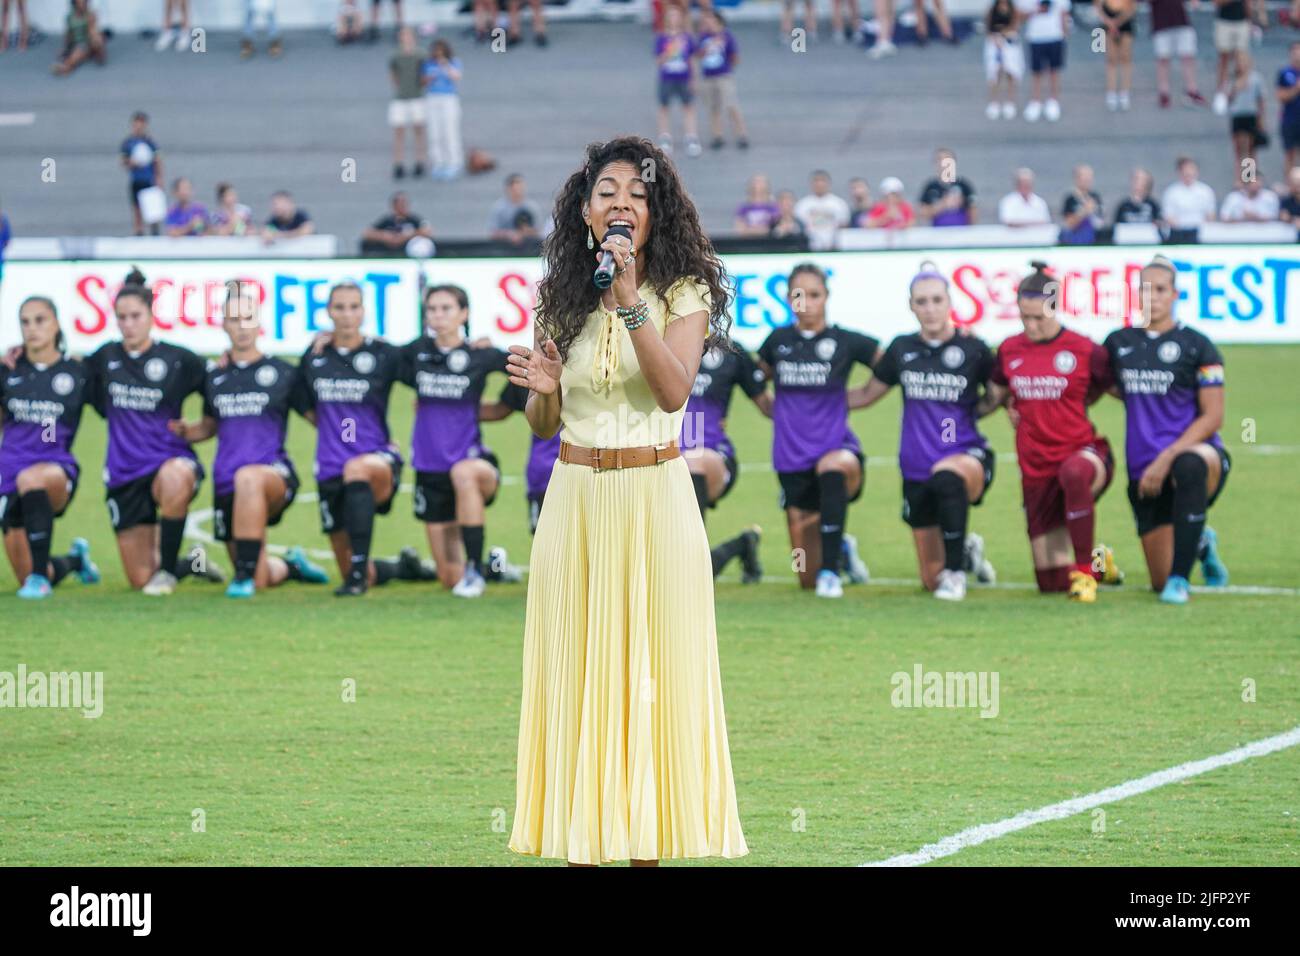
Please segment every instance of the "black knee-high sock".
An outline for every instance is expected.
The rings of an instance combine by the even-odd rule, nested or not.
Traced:
[[[745,544],[742,536],[737,536],[720,544],[711,550],[713,577],[717,576],[729,561],[743,553]]]
[[[24,525],[32,562],[32,573],[44,577],[49,574],[49,560],[53,522],[52,506],[47,493],[43,488],[24,492],[19,498],[23,511]]]
[[[1188,579],[1196,559],[1205,522],[1208,503],[1208,469],[1205,461],[1196,452],[1184,452],[1175,459],[1171,469],[1174,485],[1173,523],[1174,547],[1171,574]]]
[[[952,471],[942,470],[932,475],[926,482],[936,499],[936,510],[944,545],[945,569],[951,571],[962,570],[969,509],[965,484],[961,476]]]
[[[262,547],[261,539],[235,539],[235,580],[250,580],[254,578]]]
[[[464,545],[466,552],[467,564],[477,570],[482,571],[482,558],[484,543],[484,529],[482,525],[475,526],[461,525],[461,532]]]
[[[818,475],[820,495],[820,529],[822,550],[821,569],[838,573],[840,569],[843,533],[847,509],[846,479],[844,474],[837,470],[831,470]]]
[[[692,481],[701,515],[705,516],[709,503],[709,499],[707,481],[707,477],[702,474],[692,474]]]
[[[188,561],[184,569],[178,566],[178,558],[185,526],[185,518],[174,518],[160,517],[160,569],[168,570],[179,579],[189,570]]]
[[[348,534],[351,553],[350,578],[363,581],[367,580],[367,568],[369,560],[375,513],[375,501],[370,484],[365,481],[351,481],[344,485],[344,523]]]
[[[70,573],[82,570],[82,561],[80,556],[70,554],[51,557],[49,562],[53,572],[50,579],[52,585],[57,585]]]

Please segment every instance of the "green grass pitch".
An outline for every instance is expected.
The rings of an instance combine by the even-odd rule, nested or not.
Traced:
[[[7,564],[0,573],[0,670],[104,671],[104,713],[96,720],[69,709],[0,709],[0,864],[521,864],[506,847],[513,805],[525,585],[493,585],[480,601],[463,601],[433,586],[398,582],[353,601],[336,600],[327,588],[292,584],[242,603],[225,599],[219,587],[187,580],[170,599],[143,598],[125,587],[97,478],[105,434],[99,418],[88,412],[76,448],[85,471],[80,494],[56,528],[56,552],[76,534],[89,538],[106,580],[92,588],[71,579],[40,605],[18,601]],[[913,851],[942,837],[1289,730],[1300,721],[1300,595],[1289,593],[1196,594],[1187,608],[1162,607],[1149,590],[1120,475],[1099,506],[1099,536],[1114,547],[1129,582],[1089,608],[1020,588],[973,589],[963,606],[938,603],[912,583],[848,587],[841,602],[819,600],[795,586],[774,475],[768,469],[770,425],[739,396],[729,426],[744,469],[736,489],[707,519],[714,542],[758,520],[769,583],[742,588],[734,565],[717,583],[717,620],[731,750],[750,864],[851,865]],[[945,858],[940,864],[1300,864],[1300,748],[1290,748],[1109,805],[1103,833],[1087,813],[1022,831]],[[1229,390],[1224,437],[1236,461],[1230,483],[1211,514],[1234,585],[1297,588],[1300,347],[1226,347]],[[876,579],[916,579],[909,532],[899,519],[900,479],[893,464],[874,464],[848,522]],[[890,676],[920,664],[927,670],[998,672],[1000,713],[982,720],[974,709],[895,709]],[[508,479],[489,514],[487,539],[526,563],[529,543],[521,477],[528,433],[522,415],[484,428]],[[1014,462],[1007,460],[971,527],[983,534],[1002,583],[1032,582]],[[897,451],[897,395],[852,420],[868,454],[878,460]],[[377,555],[425,541],[405,492],[377,526]],[[324,549],[314,505],[300,501],[271,535],[271,542]],[[290,448],[309,492],[313,433],[298,419],[291,425]],[[1107,398],[1093,414],[1118,451],[1123,447],[1121,406]],[[399,385],[390,406],[396,436],[410,436],[411,393]],[[985,429],[997,451],[1012,451],[1011,433],[1001,416]],[[342,699],[346,680],[355,681],[356,702]],[[1255,701],[1242,701],[1245,681],[1255,685]],[[210,508],[210,484],[193,507]]]

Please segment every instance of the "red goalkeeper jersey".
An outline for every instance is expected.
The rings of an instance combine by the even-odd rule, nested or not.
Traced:
[[[1046,342],[1032,342],[1023,332],[1004,341],[999,348],[992,381],[1010,388],[1020,420],[1016,429],[1016,450],[1023,479],[1028,482],[1043,480],[1054,476],[1059,465],[1073,453],[1095,442],[1098,436],[1087,414],[1087,400],[1095,379],[1104,379],[1108,365],[1106,351],[1087,337],[1063,328],[1056,337]]]

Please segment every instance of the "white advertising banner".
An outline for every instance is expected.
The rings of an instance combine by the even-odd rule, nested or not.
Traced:
[[[1114,328],[1141,320],[1140,269],[1158,251],[1170,256],[1178,271],[1176,317],[1220,343],[1300,343],[1300,245],[1259,246],[1079,247],[723,256],[735,286],[732,335],[741,345],[754,350],[772,329],[794,318],[785,300],[786,275],[797,262],[815,261],[829,272],[829,320],[886,340],[915,327],[907,306],[909,281],[925,258],[933,261],[950,280],[955,320],[994,344],[1019,330],[1014,289],[1033,259],[1043,258],[1061,282],[1062,320],[1073,329],[1099,339]],[[220,311],[229,279],[249,282],[261,301],[265,352],[300,354],[316,331],[330,327],[325,308],[329,286],[346,278],[356,281],[364,290],[367,332],[401,344],[416,335],[420,285],[452,283],[465,287],[470,297],[472,335],[488,335],[498,346],[531,342],[531,317],[543,262],[536,258],[428,260],[166,261],[138,263],[154,288],[157,337],[210,355],[225,347]],[[113,261],[7,262],[0,290],[0,347],[19,342],[18,304],[30,294],[53,298],[73,352],[85,352],[116,336],[111,302],[131,264]]]

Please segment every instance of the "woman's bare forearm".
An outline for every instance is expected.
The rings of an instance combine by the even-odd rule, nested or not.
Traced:
[[[555,392],[548,394],[530,392],[525,409],[525,415],[534,434],[544,439],[553,437],[561,428],[561,397],[558,388]]]

